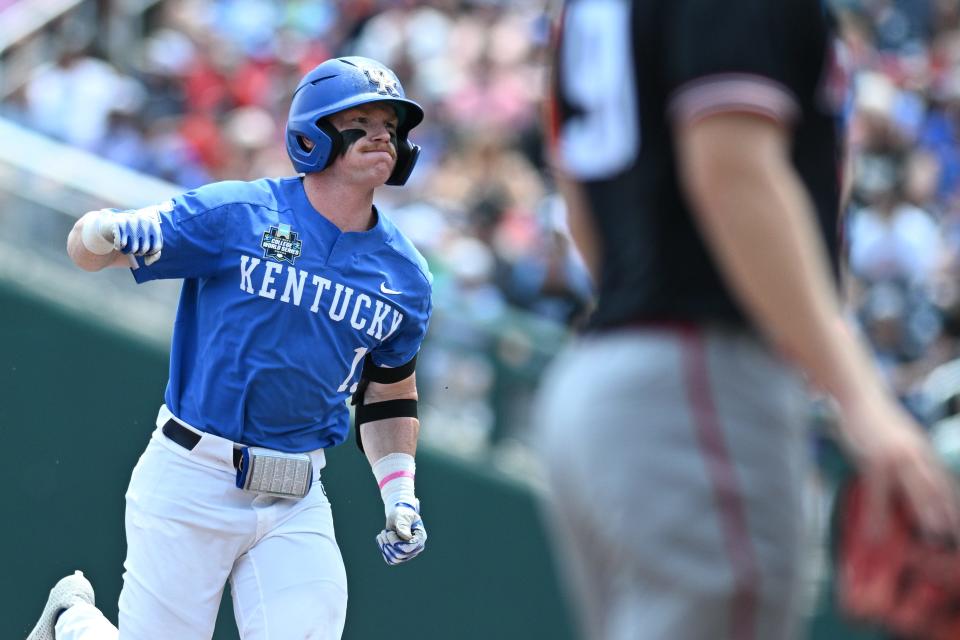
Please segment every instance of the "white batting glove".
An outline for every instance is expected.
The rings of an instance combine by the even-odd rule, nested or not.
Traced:
[[[125,254],[145,257],[144,263],[149,266],[159,260],[163,244],[159,215],[156,207],[132,211],[119,211],[106,209],[90,213],[84,222],[82,238],[84,246],[93,253],[103,255],[115,250]]]
[[[418,555],[424,550],[427,538],[427,533],[419,513],[418,504],[397,503],[390,512],[387,518],[386,528],[377,536],[377,541],[384,559],[388,565],[396,565],[412,559]]]
[[[425,548],[427,533],[419,512],[419,502],[414,493],[415,462],[411,455],[400,453],[393,453],[382,458],[373,465],[373,471],[378,483],[385,506],[386,527],[377,537],[377,542],[385,562],[389,565],[396,565],[407,561],[419,555]]]

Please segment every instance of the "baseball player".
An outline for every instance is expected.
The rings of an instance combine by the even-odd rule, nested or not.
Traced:
[[[377,186],[404,184],[418,160],[419,149],[407,136],[423,119],[423,109],[407,97],[394,72],[375,61],[357,56],[326,60],[303,78],[292,99],[285,143],[298,177],[210,184],[156,206],[134,211],[94,211],[82,216],[68,237],[68,253],[79,267],[93,272],[108,266],[130,267],[137,283],[163,278],[184,279],[171,348],[169,381],[151,440],[134,470],[126,496],[127,557],[119,607],[119,637],[210,639],[225,583],[230,581],[237,626],[243,638],[340,638],[348,602],[345,570],[334,534],[331,507],[319,480],[326,450],[347,439],[349,412],[345,402],[352,395],[360,445],[367,455],[385,505],[386,526],[376,539],[387,564],[409,561],[423,550],[427,537],[414,489],[415,453],[418,429],[414,364],[431,314],[431,276],[422,256],[372,201]],[[56,584],[30,639],[116,638],[118,631],[95,607],[90,583],[78,572]]]
[[[600,295],[590,331],[556,362],[541,391],[538,440],[551,479],[555,532],[581,608],[586,637],[594,639],[779,640],[794,637],[797,628],[803,485],[807,470],[803,390],[792,363],[837,401],[845,438],[869,485],[878,524],[892,495],[906,496],[928,533],[958,532],[955,489],[916,426],[883,388],[864,348],[845,330],[836,288],[841,92],[826,4],[818,0],[568,0],[556,55],[554,154],[578,243],[594,271]]]

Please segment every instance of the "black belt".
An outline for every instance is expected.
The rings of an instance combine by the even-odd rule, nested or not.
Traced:
[[[188,450],[193,450],[202,437],[171,418],[162,426],[162,431],[165,436],[182,447]],[[233,463],[234,467],[239,469],[242,458],[241,449],[233,448]]]

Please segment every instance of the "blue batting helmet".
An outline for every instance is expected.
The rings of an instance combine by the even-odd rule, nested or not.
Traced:
[[[343,147],[342,135],[324,118],[335,113],[366,103],[383,102],[391,104],[396,110],[398,118],[397,137],[397,162],[387,184],[400,186],[406,182],[415,165],[421,148],[408,140],[408,132],[423,120],[424,110],[415,102],[406,98],[404,91],[395,73],[377,61],[364,57],[354,56],[327,60],[308,73],[300,82],[293,96],[286,129],[286,147],[294,168],[303,173],[322,171],[333,162]]]

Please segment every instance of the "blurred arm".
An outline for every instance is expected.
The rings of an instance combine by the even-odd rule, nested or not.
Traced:
[[[897,497],[906,497],[924,533],[960,537],[960,513],[955,486],[916,424],[885,389],[865,347],[845,325],[823,245],[815,227],[813,209],[804,188],[789,161],[786,131],[778,124],[753,116],[728,113],[678,125],[679,168],[702,233],[729,285],[754,323],[808,373],[813,382],[832,395],[841,409],[841,433],[867,482],[873,531],[884,531],[889,507]]]
[[[601,242],[588,206],[584,189],[578,182],[565,176],[559,169],[554,172],[558,189],[566,204],[568,221],[571,236],[585,264],[594,283],[599,283],[602,252]]]
[[[717,115],[678,126],[677,135],[681,176],[701,231],[728,283],[753,321],[843,407],[849,409],[865,402],[888,401],[867,352],[846,328],[823,244],[816,229],[813,207],[790,161],[786,128],[773,121],[755,116],[731,113]]]

